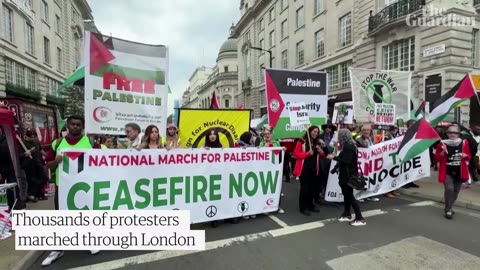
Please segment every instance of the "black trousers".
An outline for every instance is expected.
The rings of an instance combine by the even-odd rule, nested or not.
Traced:
[[[363,219],[363,217],[361,213],[360,208],[357,201],[354,196],[353,192],[353,188],[352,188],[345,184],[340,183],[340,185],[344,198],[344,211],[341,216],[351,216],[351,208],[353,208],[355,215],[355,219],[359,220]]]
[[[310,172],[310,171],[304,169],[301,176],[300,177],[300,188],[299,205],[300,211],[309,210],[314,209],[314,204],[313,204],[315,188],[315,181],[317,177],[314,172]]]

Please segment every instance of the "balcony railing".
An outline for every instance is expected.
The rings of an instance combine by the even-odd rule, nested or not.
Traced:
[[[375,15],[370,10],[369,25],[369,32],[373,32],[377,30],[383,26],[399,18],[406,16],[419,10],[425,5],[425,0],[399,0],[399,1],[385,7],[385,8]]]

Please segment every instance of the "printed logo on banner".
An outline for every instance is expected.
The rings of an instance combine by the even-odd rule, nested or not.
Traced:
[[[378,193],[378,192],[380,189],[380,184],[376,185],[373,191],[373,193]]]
[[[266,200],[265,204],[266,202],[266,205],[270,206],[273,205],[274,201],[274,199],[272,198],[268,198],[270,199]]]
[[[391,186],[393,187],[391,188],[395,188],[397,185],[397,181],[395,178],[392,182]]]
[[[108,122],[113,119],[113,115],[112,111],[108,108],[103,106],[102,106],[95,108],[93,111],[93,117],[96,122],[100,123],[104,123]]]
[[[62,171],[70,175],[75,175],[81,173],[84,169],[85,157],[85,153],[83,152],[65,152],[63,156],[62,165]]]
[[[239,203],[237,208],[240,213],[246,213],[248,211],[249,207],[248,203],[244,201],[243,201]]]
[[[206,212],[205,210],[206,216],[211,218],[215,216],[217,213],[217,209],[214,205],[210,205],[212,206],[207,207]]]
[[[280,106],[280,102],[276,99],[271,99],[269,104],[270,108],[273,112],[277,112],[279,110]]]

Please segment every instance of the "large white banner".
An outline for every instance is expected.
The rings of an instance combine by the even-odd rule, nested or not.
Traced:
[[[140,209],[153,210],[190,210],[192,223],[196,223],[276,211],[278,207],[282,182],[283,154],[281,148],[232,148],[230,149],[212,149],[144,150],[140,151],[92,149],[83,152],[73,151],[64,153],[63,161],[59,166],[60,175],[59,182],[59,204],[61,210],[128,210]]]
[[[357,122],[373,122],[375,105],[377,103],[394,104],[396,109],[396,117],[405,120],[410,119],[411,79],[411,72],[394,71],[386,70],[376,70],[366,69],[350,68],[351,83],[352,89],[352,96],[354,107],[355,118]]]
[[[167,118],[168,76],[168,49],[162,45],[150,45],[127,41],[98,34],[86,32],[85,41],[85,115],[86,125],[85,129],[87,133],[120,135],[124,134],[124,126],[128,123],[137,123],[143,130],[149,125],[154,124],[158,126],[161,134],[165,135]]]
[[[354,194],[357,199],[361,199],[386,193],[397,189],[406,184],[426,177],[430,177],[430,160],[428,150],[409,161],[401,164],[396,154],[404,136],[375,145],[369,148],[358,148],[358,164],[364,174],[369,176],[368,189],[365,191],[354,191]],[[338,174],[333,174],[330,172],[326,191],[325,200],[332,202],[343,202],[343,196],[341,189],[338,183]],[[332,170],[337,163],[333,161],[331,165]]]

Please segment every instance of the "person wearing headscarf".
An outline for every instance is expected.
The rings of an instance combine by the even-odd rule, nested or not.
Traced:
[[[349,221],[351,226],[358,226],[367,225],[361,213],[359,205],[354,196],[352,187],[347,184],[352,175],[358,175],[358,151],[355,142],[352,137],[350,130],[343,128],[338,131],[338,142],[341,148],[341,153],[337,156],[334,154],[329,154],[326,158],[337,161],[339,174],[339,182],[344,198],[344,211],[338,220],[342,222],[345,221]],[[353,208],[355,215],[355,219],[352,219],[351,212],[351,208]]]
[[[301,213],[307,216],[311,216],[311,212],[317,213],[320,211],[313,205],[315,190],[315,181],[319,181],[320,169],[320,158],[326,156],[321,147],[318,143],[319,129],[316,125],[309,127],[304,136],[296,141],[293,155],[296,159],[295,167],[293,172],[294,176],[299,176],[300,184],[299,209]]]
[[[175,124],[171,123],[167,124],[166,136],[162,138],[162,145],[167,149],[181,148],[181,144],[180,140],[178,136],[178,130]]]
[[[452,219],[455,213],[452,208],[456,200],[461,189],[462,182],[467,182],[469,179],[468,161],[470,160],[471,156],[470,148],[467,140],[460,137],[461,133],[458,126],[453,125],[448,128],[446,133],[448,138],[441,141],[437,146],[434,158],[439,163],[438,170],[438,181],[444,184],[445,217],[448,219]]]

